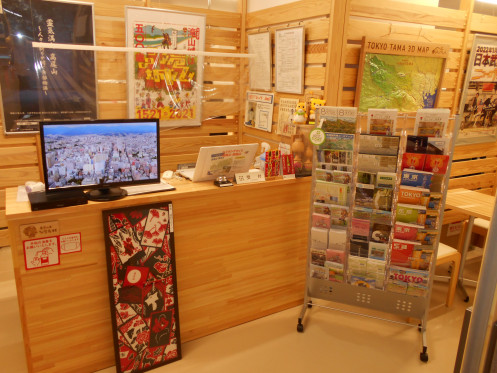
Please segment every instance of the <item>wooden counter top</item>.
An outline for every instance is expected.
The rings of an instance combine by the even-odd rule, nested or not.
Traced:
[[[128,197],[112,202],[89,202],[89,204],[31,212],[29,202],[16,202],[17,188],[7,189],[7,216],[28,367],[31,372],[97,371],[114,365],[114,356],[102,214],[102,210],[138,205],[147,205],[162,201],[172,201],[174,217],[174,239],[181,341],[185,342],[301,304],[304,296],[311,178],[291,180],[274,180],[261,183],[219,188],[208,182],[200,183],[178,180],[171,180],[178,190]],[[82,252],[61,255],[59,265],[29,270],[25,269],[21,225],[56,221],[59,235],[81,233]]]
[[[191,198],[193,194],[197,197],[208,195],[214,193],[238,193],[241,187],[245,191],[250,191],[285,185],[289,185],[301,183],[308,184],[310,189],[311,178],[284,179],[280,178],[257,183],[238,185],[235,184],[231,187],[225,187],[221,188],[214,185],[211,181],[194,183],[185,179],[173,179],[167,181],[177,189],[171,191],[129,196],[119,200],[106,202],[99,202],[89,201],[87,205],[70,206],[62,208],[42,210],[40,211],[31,211],[30,202],[17,202],[17,188],[6,188],[6,215],[7,219],[14,219],[28,217],[39,214],[44,215],[58,214],[62,211],[70,214],[76,211],[80,213],[86,209],[93,209],[97,208],[101,210],[128,206],[132,205],[152,203],[158,200],[170,200],[172,201],[185,198]]]

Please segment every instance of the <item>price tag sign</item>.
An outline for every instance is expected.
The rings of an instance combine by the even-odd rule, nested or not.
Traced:
[[[325,132],[321,129],[320,128],[316,128],[310,131],[309,138],[311,143],[316,146],[320,145],[324,143],[326,138]]]
[[[237,184],[245,184],[265,181],[264,171],[259,170],[258,171],[254,171],[242,173],[236,173],[235,176],[235,180]]]

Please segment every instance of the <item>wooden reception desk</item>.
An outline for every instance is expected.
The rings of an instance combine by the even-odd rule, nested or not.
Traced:
[[[310,178],[293,180],[275,180],[256,184],[219,188],[209,182],[201,183],[173,180],[175,191],[135,196],[112,202],[94,202],[84,205],[32,212],[28,202],[17,202],[17,187],[6,191],[6,209],[28,368],[32,372],[89,372],[115,365],[108,292],[106,259],[103,233],[102,210],[149,204],[159,201],[172,201],[174,214],[174,232],[179,303],[181,340],[185,342],[300,304],[303,300],[304,293],[310,184]],[[59,235],[81,233],[82,252],[60,255],[60,265],[29,270],[25,269],[22,239],[20,225],[55,222]]]

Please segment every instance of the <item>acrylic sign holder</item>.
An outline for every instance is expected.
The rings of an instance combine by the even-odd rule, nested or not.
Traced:
[[[434,251],[432,256],[429,274],[428,290],[426,296],[417,296],[398,293],[372,288],[358,286],[343,282],[337,282],[311,277],[311,230],[309,229],[309,241],[306,280],[306,287],[303,306],[298,318],[297,331],[304,332],[303,320],[307,310],[314,306],[394,323],[412,327],[417,327],[422,336],[422,350],[420,354],[420,360],[424,362],[428,361],[426,329],[427,331],[427,319],[436,263],[436,257],[441,229],[449,176],[451,168],[452,158],[456,135],[459,129],[460,118],[456,115],[450,118],[448,128],[445,135],[452,136],[448,142],[449,150],[449,163],[442,184],[442,197],[439,209],[440,213],[436,239],[433,244]],[[371,314],[350,311],[339,307],[340,304],[358,307],[367,310],[378,311],[406,318],[405,322],[387,318],[377,317]],[[403,148],[405,148],[407,133],[405,128],[407,120],[415,118],[402,114],[398,114],[397,127],[402,121],[401,136],[398,159],[402,159]],[[313,195],[316,184],[316,175],[313,171],[310,207],[310,211],[313,211]],[[354,175],[351,186],[351,191],[355,190],[357,168],[354,167]],[[313,168],[315,171],[317,159],[315,145],[313,160]],[[419,320],[419,324],[413,324],[406,321],[409,319]],[[397,181],[400,176],[400,160],[397,169]],[[362,114],[357,114],[357,122],[360,123]],[[398,193],[398,181],[393,195]],[[356,129],[356,140],[359,136],[359,129]],[[324,305],[315,300],[327,301]],[[449,131],[451,122],[453,122],[453,130]],[[328,304],[329,302],[338,303],[337,306]],[[344,269],[344,280],[348,277]],[[356,153],[358,148],[357,143],[354,148]],[[313,223],[309,218],[309,228]],[[350,225],[347,231],[350,232]]]

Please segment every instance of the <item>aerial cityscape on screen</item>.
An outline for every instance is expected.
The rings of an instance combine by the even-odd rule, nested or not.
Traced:
[[[148,123],[113,123],[53,125],[45,125],[43,138],[47,173],[47,183],[50,189],[79,186],[130,182],[138,180],[158,179],[157,129],[155,122]]]

